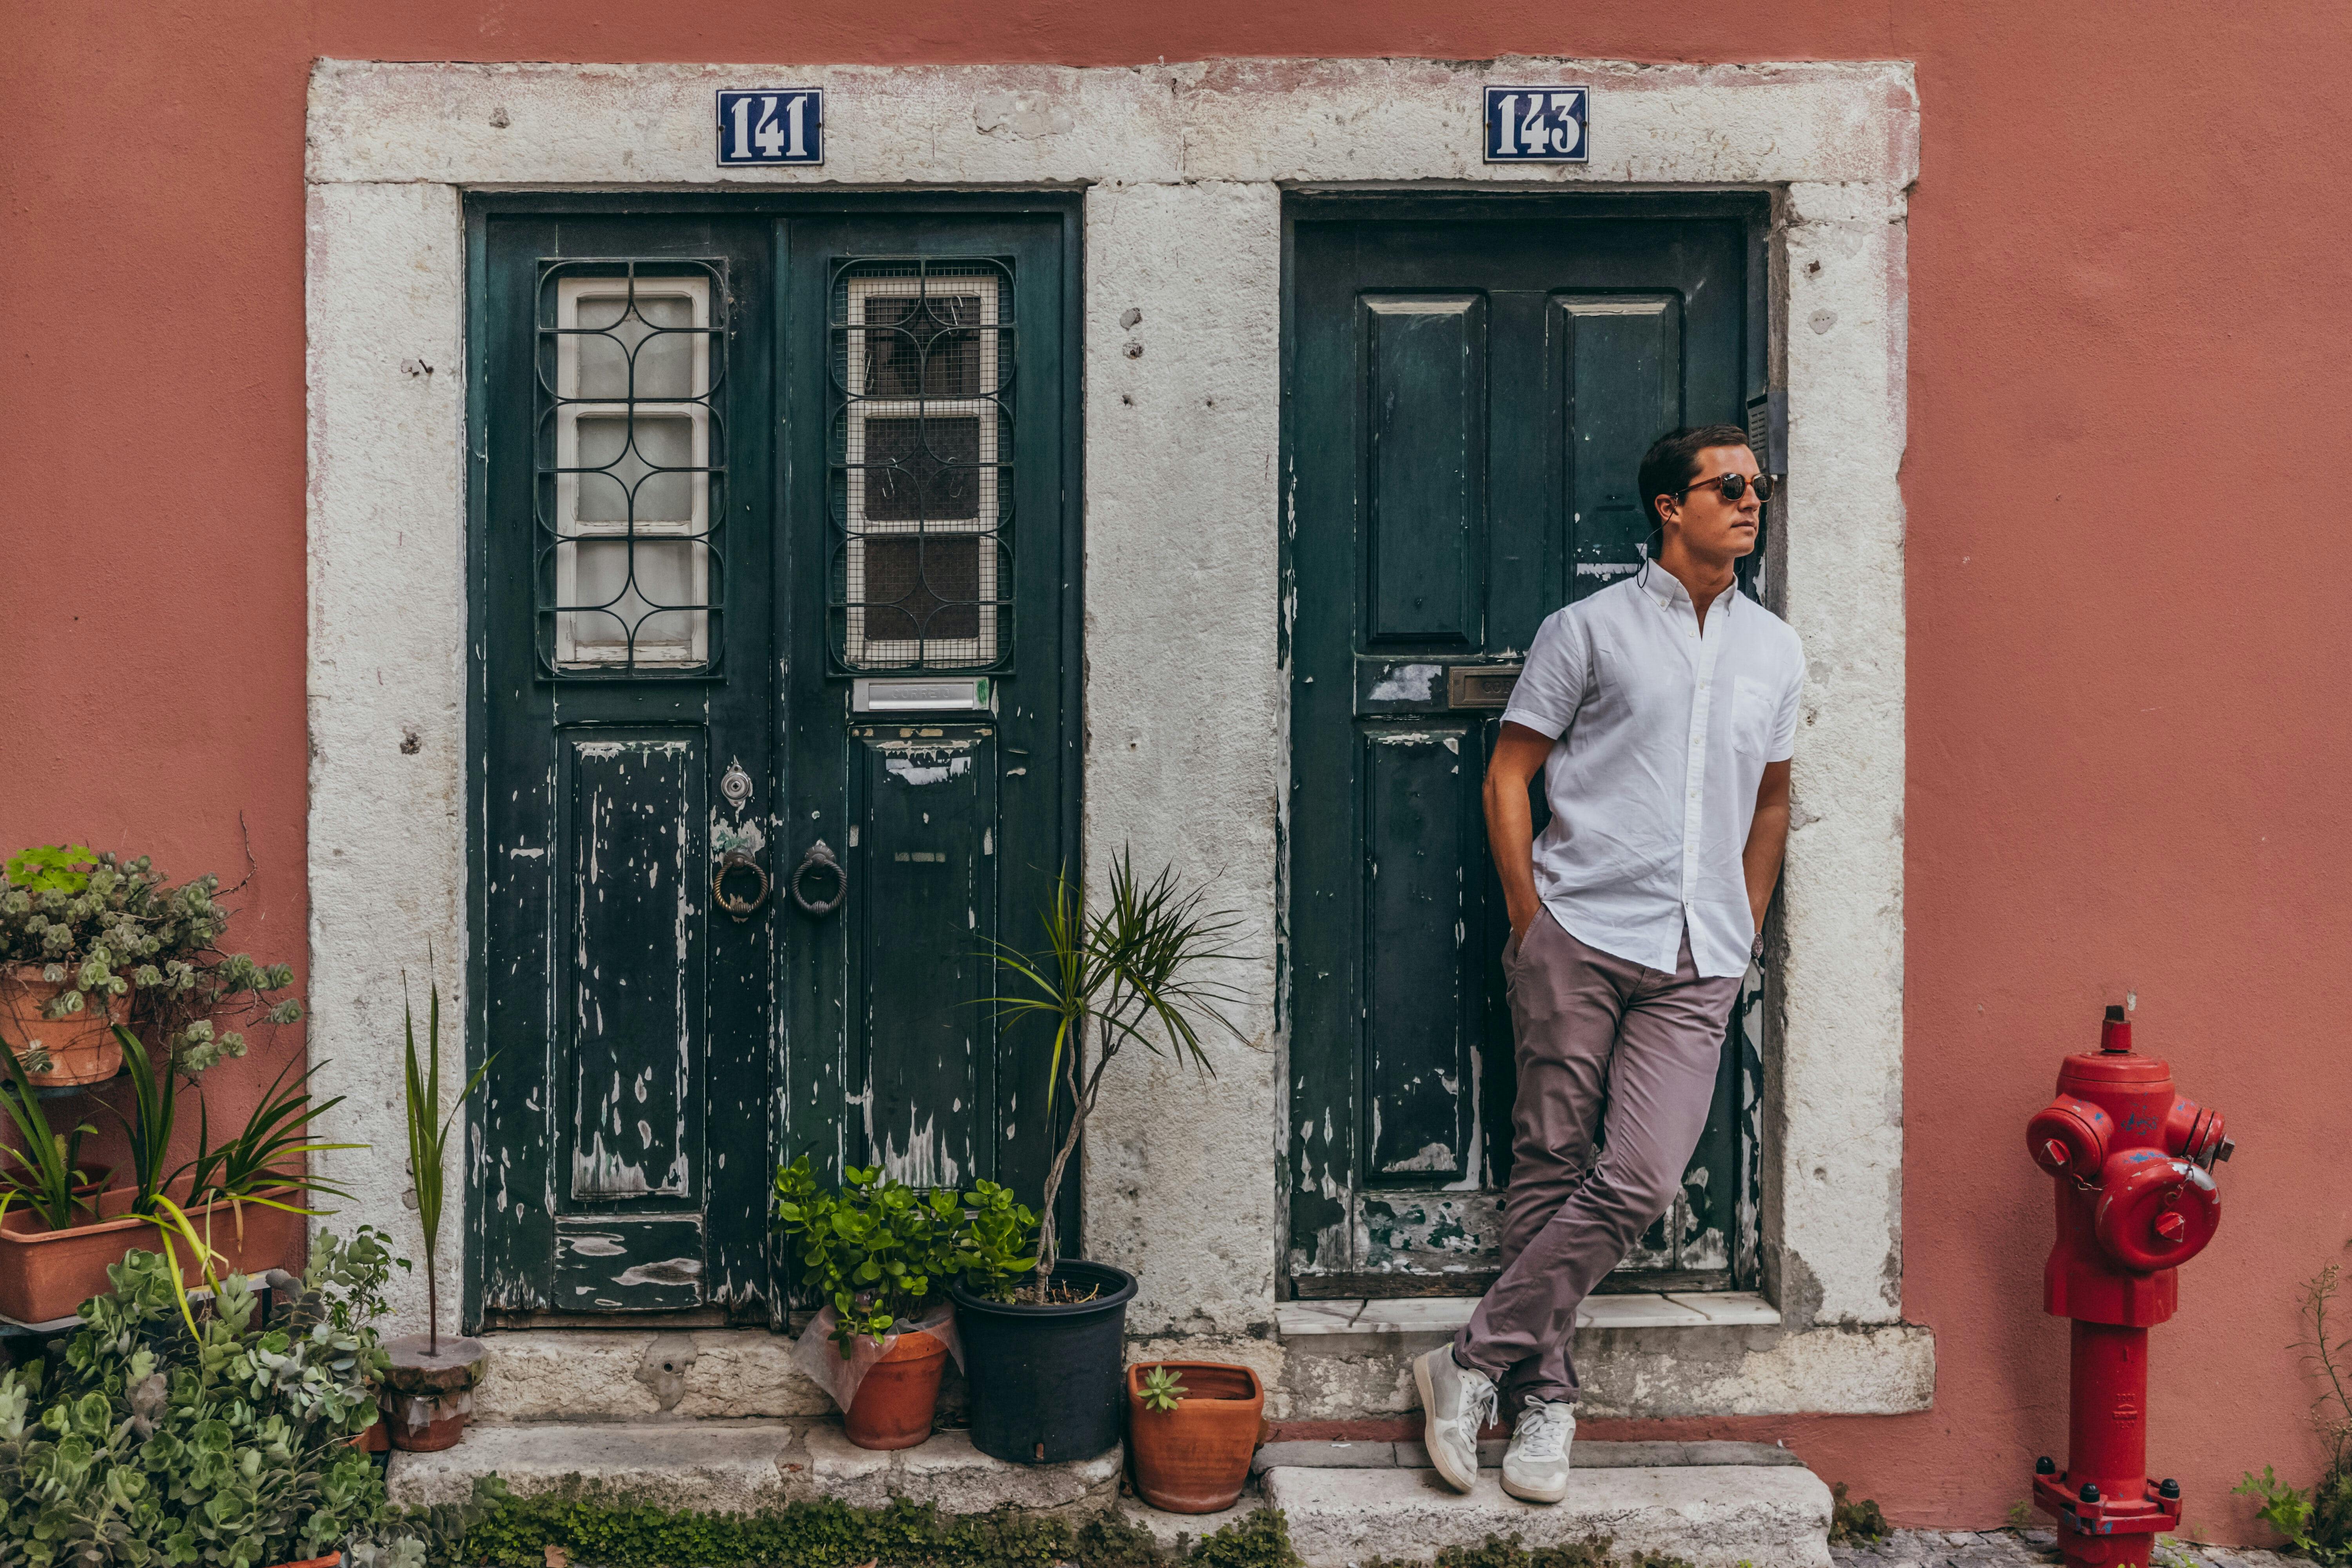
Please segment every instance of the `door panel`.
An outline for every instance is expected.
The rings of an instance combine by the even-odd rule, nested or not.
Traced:
[[[589,727],[562,736],[568,938],[559,949],[571,1079],[570,1196],[583,1203],[692,1197],[700,1180],[698,1131],[704,1061],[701,1009],[688,1004],[699,994],[705,825],[701,822],[705,768],[701,731],[637,732]]]
[[[1461,868],[1475,852],[1478,805],[1475,769],[1465,775],[1463,752],[1475,735],[1459,725],[1367,725],[1360,764],[1365,806],[1364,880],[1367,890],[1365,1013],[1380,1026],[1366,1031],[1366,1092],[1370,1121],[1366,1186],[1427,1187],[1477,1181],[1475,1005],[1461,961],[1465,895]]]
[[[1656,435],[1680,423],[1738,420],[1763,372],[1761,325],[1748,315],[1761,207],[1729,199],[1711,211],[1647,217],[1618,204],[1558,204],[1506,216],[1471,202],[1443,203],[1444,217],[1364,217],[1364,205],[1305,198],[1293,206],[1286,443],[1296,510],[1291,887],[1293,1119],[1289,1279],[1296,1294],[1468,1293],[1491,1279],[1509,1154],[1513,1047],[1497,955],[1507,929],[1485,843],[1480,784],[1512,679],[1542,617],[1635,569],[1647,536],[1633,491],[1639,457]],[[1744,1139],[1753,1052],[1736,1039],[1685,1195],[1625,1262],[1620,1288],[1724,1286],[1752,1261],[1752,1152]]]
[[[771,1269],[766,1213],[775,1164],[807,1152],[825,1173],[875,1163],[921,1186],[996,1178],[1034,1194],[1050,1147],[1043,1058],[1032,1041],[999,1039],[988,943],[1034,942],[1055,871],[1076,859],[1077,616],[1066,555],[1077,511],[1069,425],[1075,201],[939,199],[935,213],[863,199],[512,196],[470,202],[478,776],[471,1054],[492,1063],[474,1110],[467,1321],[527,1322],[550,1315],[660,1312],[781,1324],[788,1302]],[[860,712],[865,687],[890,711]]]
[[[1369,557],[1371,577],[1366,641],[1372,646],[1396,642],[1468,646],[1475,642],[1480,609],[1477,543],[1485,513],[1485,302],[1478,296],[1366,296],[1363,337],[1367,363]]]
[[[998,929],[994,837],[998,824],[997,753],[988,729],[895,726],[856,729],[855,875],[866,894],[858,938],[862,1028],[855,1030],[866,1058],[866,1155],[899,1179],[919,1186],[954,1186],[993,1173],[1000,1127],[994,1110],[995,1047],[993,1013],[982,1001],[995,991],[980,943]]]

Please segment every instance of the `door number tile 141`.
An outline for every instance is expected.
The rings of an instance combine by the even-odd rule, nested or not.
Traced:
[[[1486,115],[1485,161],[1491,163],[1523,162],[1584,163],[1588,156],[1588,116],[1590,88],[1585,86],[1487,86],[1485,89]]]
[[[718,95],[719,165],[823,163],[822,114],[823,92],[818,89],[719,90]]]

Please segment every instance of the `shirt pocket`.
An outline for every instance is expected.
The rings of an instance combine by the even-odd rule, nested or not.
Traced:
[[[1768,758],[1777,721],[1779,705],[1776,696],[1765,681],[1743,676],[1735,679],[1730,731],[1735,750],[1743,755],[1761,759]]]

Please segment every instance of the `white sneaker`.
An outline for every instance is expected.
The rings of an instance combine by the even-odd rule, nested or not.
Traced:
[[[1546,1402],[1528,1394],[1512,1433],[1502,1468],[1502,1486],[1508,1494],[1526,1501],[1551,1504],[1560,1501],[1568,1492],[1569,1448],[1576,1425],[1571,1403]]]
[[[1496,1384],[1486,1374],[1455,1363],[1449,1346],[1441,1345],[1414,1360],[1414,1378],[1424,1413],[1424,1445],[1439,1475],[1458,1491],[1468,1492],[1475,1487],[1478,1468],[1478,1433],[1493,1419],[1496,1406]]]

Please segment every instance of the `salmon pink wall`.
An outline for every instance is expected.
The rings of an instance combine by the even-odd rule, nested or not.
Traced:
[[[2319,1457],[2306,1428],[2293,1293],[2352,1235],[2352,1079],[2339,1039],[2352,1005],[2352,841],[2339,821],[2352,753],[2336,528],[2343,360],[2352,323],[2334,65],[2348,38],[2339,11],[2307,0],[2059,5],[2042,0],[1890,0],[1885,4],[1486,0],[1188,0],[1147,6],[1037,0],[906,10],[712,0],[695,7],[592,0],[258,0],[114,6],[17,0],[0,36],[1,226],[11,286],[0,411],[7,609],[0,628],[0,843],[72,837],[152,847],[173,872],[238,868],[242,816],[260,869],[243,903],[250,946],[298,956],[304,922],[303,114],[312,58],[1131,63],[1224,55],[1492,57],[1519,51],[1656,60],[1913,59],[1923,106],[1922,175],[1910,206],[1906,1315],[1937,1331],[1937,1408],[1918,1416],[1722,1422],[1707,1429],[1778,1436],[1906,1521],[1988,1527],[2025,1492],[2032,1457],[2063,1445],[2064,1330],[2037,1312],[2049,1194],[2022,1154],[2021,1125],[2106,1002],[2137,990],[2139,1037],[2238,1132],[2221,1239],[2184,1278],[2184,1310],[2156,1342],[2152,1455],[2186,1485],[2194,1527],[2221,1541],[2261,1536],[2230,1483],[2267,1461],[2306,1481]]]

